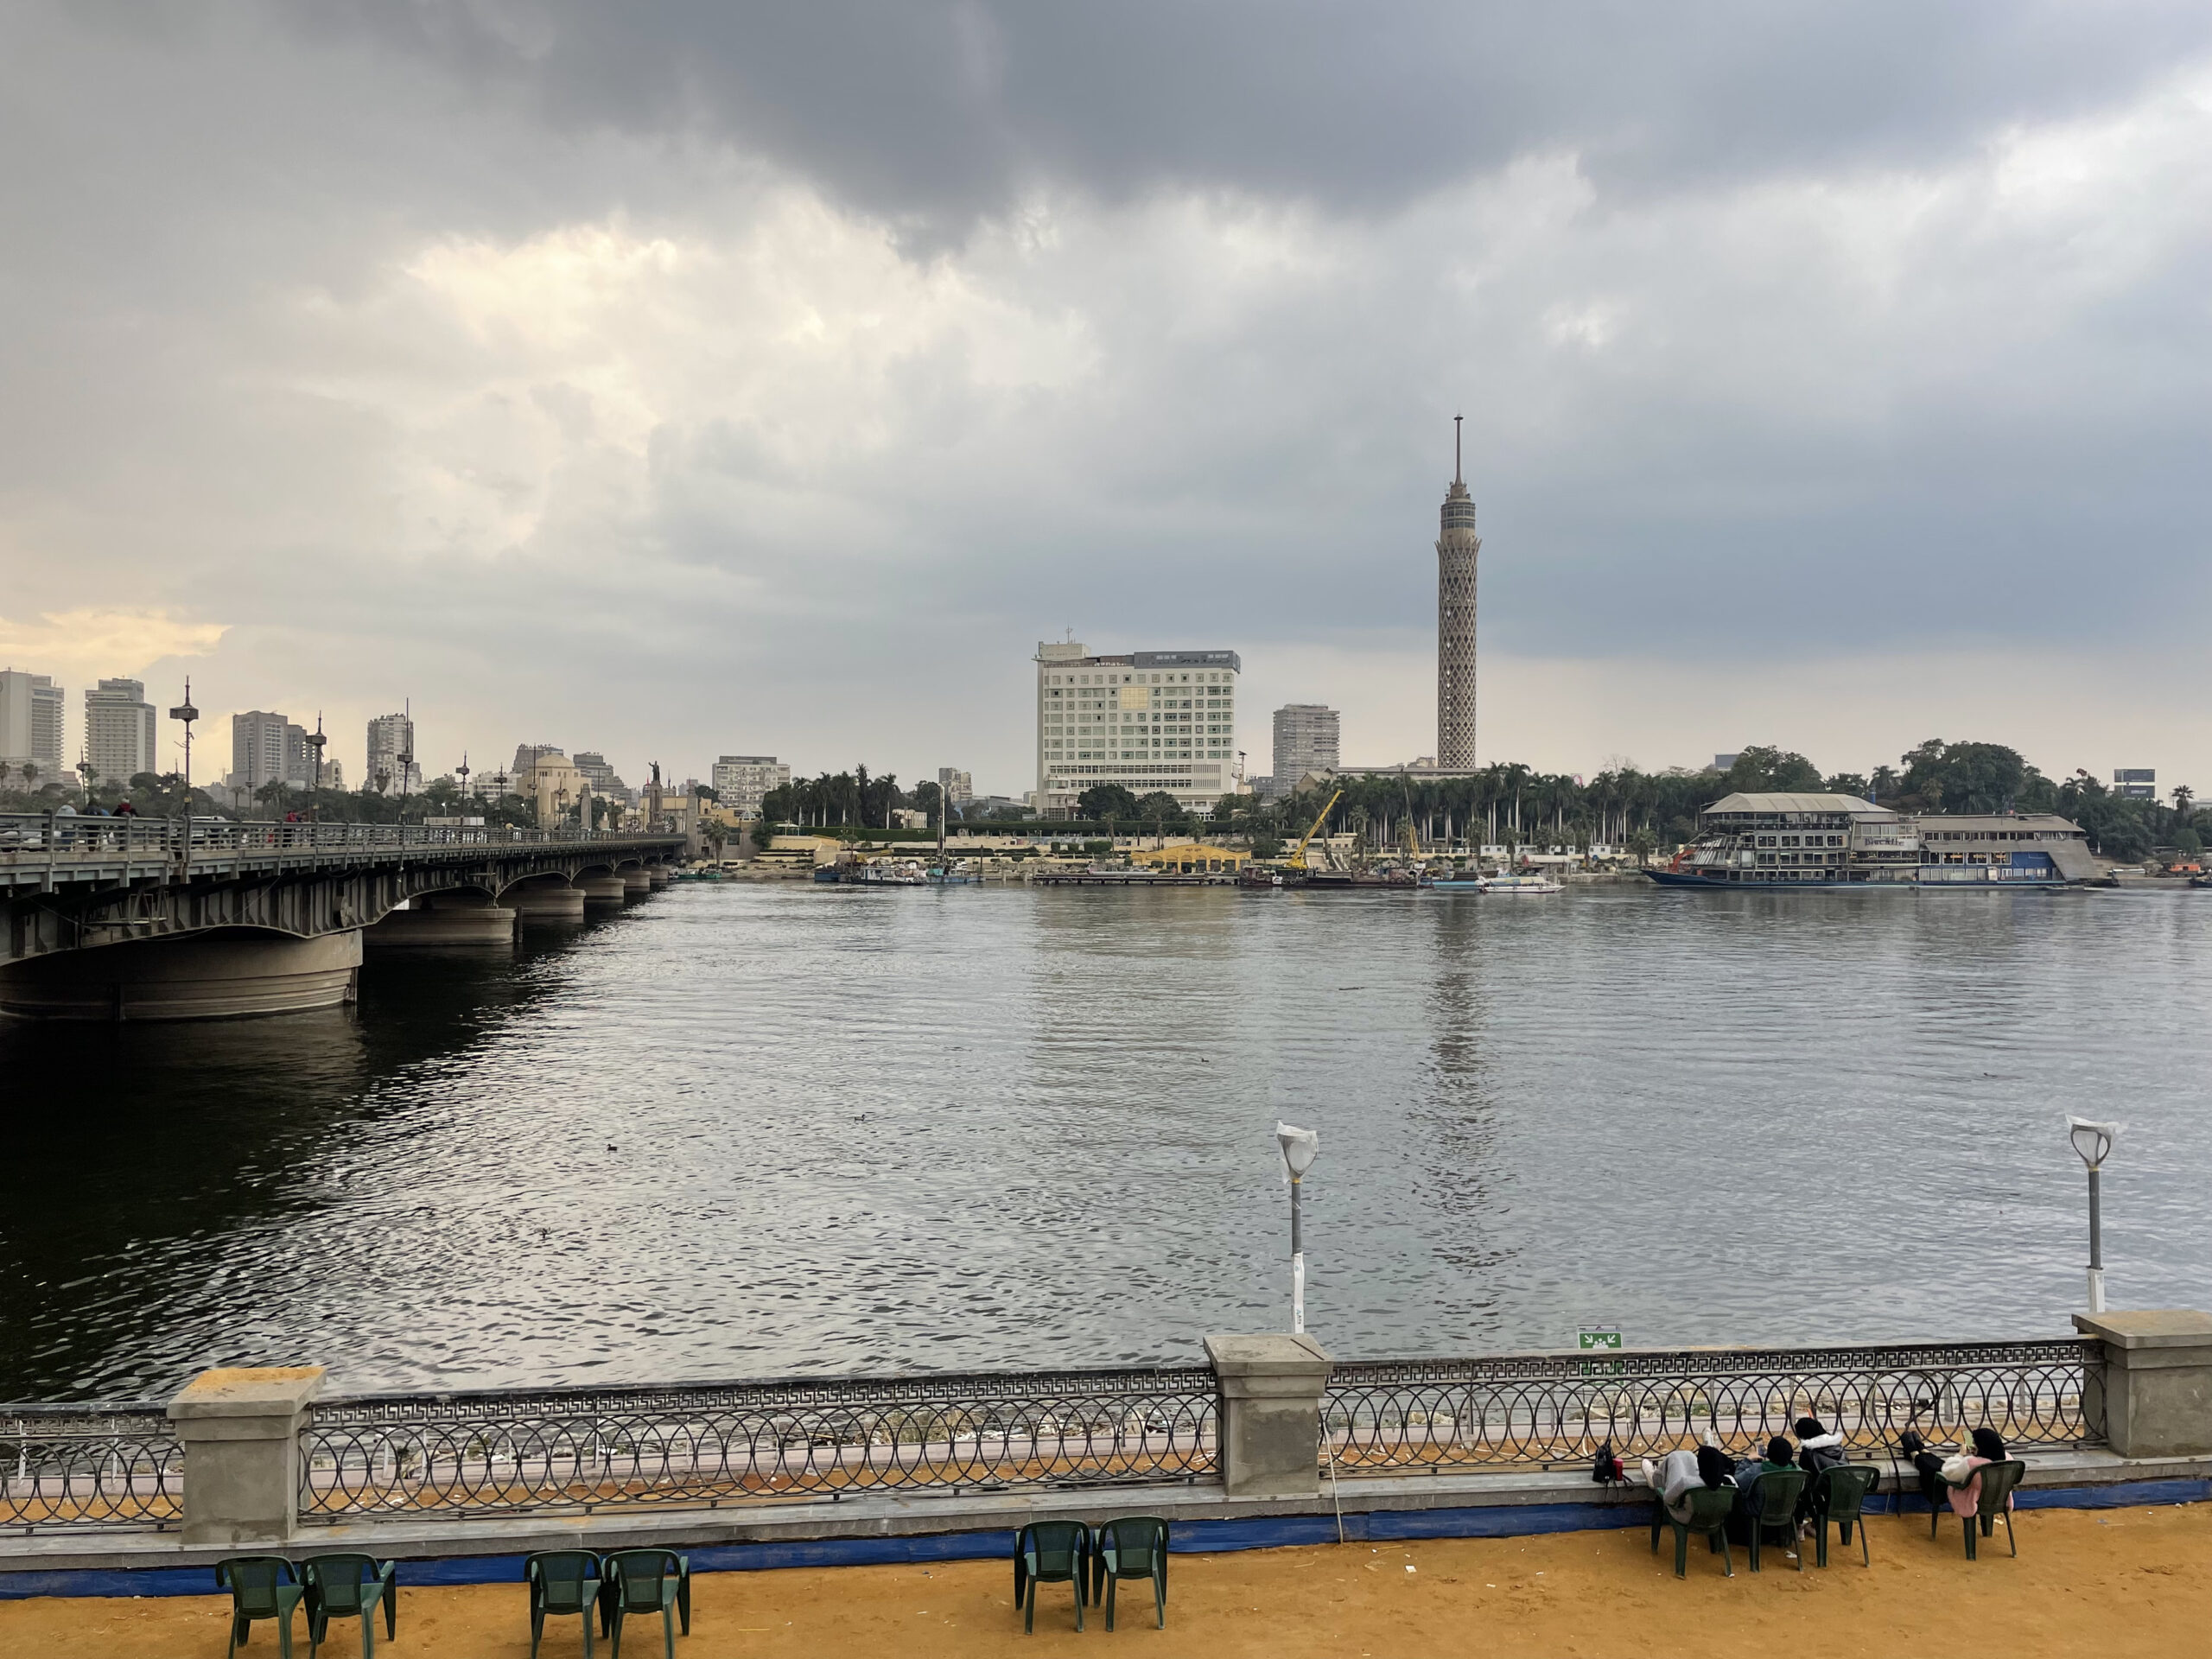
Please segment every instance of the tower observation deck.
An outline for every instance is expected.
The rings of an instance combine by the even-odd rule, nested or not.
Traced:
[[[1441,508],[1440,536],[1435,546],[1439,559],[1437,684],[1437,766],[1443,770],[1474,770],[1477,753],[1477,574],[1480,541],[1476,532],[1476,507],[1462,476],[1459,434],[1461,416],[1455,416],[1455,474]]]

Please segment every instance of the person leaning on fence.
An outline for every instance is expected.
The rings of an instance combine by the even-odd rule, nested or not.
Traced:
[[[1735,1485],[1732,1466],[1726,1453],[1709,1444],[1695,1450],[1680,1449],[1669,1452],[1656,1465],[1649,1458],[1641,1460],[1642,1478],[1665,1505],[1669,1515],[1678,1522],[1690,1520],[1689,1493],[1701,1486],[1716,1490]]]

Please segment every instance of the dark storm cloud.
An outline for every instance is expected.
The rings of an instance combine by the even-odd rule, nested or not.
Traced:
[[[997,209],[1041,178],[1119,196],[1164,184],[1224,188],[1313,200],[1340,213],[1389,212],[1416,194],[1536,149],[1572,149],[1603,190],[1639,191],[1709,179],[1887,162],[1927,163],[2012,120],[2062,118],[2124,99],[2212,40],[2212,11],[2200,4],[1861,3],[1365,5],[1262,3],[1072,4],[639,0],[616,7],[575,0],[531,6],[458,3],[353,5],[346,27],[529,105],[556,127],[607,125],[641,134],[714,133],[806,173],[873,212],[948,226]]]

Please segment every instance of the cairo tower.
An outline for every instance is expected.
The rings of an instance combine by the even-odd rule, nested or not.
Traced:
[[[1436,543],[1439,563],[1437,679],[1437,766],[1446,771],[1472,771],[1476,765],[1477,709],[1477,569],[1480,543],[1476,532],[1476,506],[1463,480],[1459,450],[1459,416],[1455,416],[1455,475],[1440,510],[1440,535]]]

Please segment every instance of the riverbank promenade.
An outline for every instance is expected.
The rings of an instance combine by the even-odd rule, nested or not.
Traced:
[[[1196,1659],[1424,1659],[1424,1656],[1767,1656],[1847,1659],[1912,1652],[1993,1652],[2020,1659],[2048,1655],[2178,1655],[2199,1650],[2212,1616],[2212,1503],[2023,1512],[2017,1560],[1997,1540],[1966,1561],[1955,1522],[1930,1537],[1924,1514],[1874,1517],[1872,1568],[1832,1546],[1829,1567],[1798,1572],[1774,1549],[1754,1576],[1738,1549],[1733,1579],[1699,1548],[1686,1581],[1674,1579],[1670,1546],[1654,1555],[1640,1528],[1516,1537],[1300,1547],[1174,1558],[1166,1630],[1154,1629],[1147,1594],[1123,1598],[1114,1634],[1094,1609],[1078,1635],[1066,1586],[1044,1588],[1034,1635],[1024,1636],[1006,1563],[983,1560],[703,1574],[696,1581],[693,1635],[677,1640],[677,1659],[882,1659],[1117,1650]],[[192,1598],[36,1599],[0,1603],[0,1650],[16,1659],[210,1659],[225,1650],[228,1599]],[[521,1659],[530,1652],[524,1591],[518,1584],[400,1589],[398,1640],[378,1648],[401,1659]],[[557,1659],[582,1652],[574,1620],[550,1628],[543,1655]],[[626,1630],[626,1652],[659,1654],[658,1626]],[[355,1651],[351,1624],[334,1627],[333,1652]],[[275,1653],[273,1633],[259,1625],[251,1651]]]

